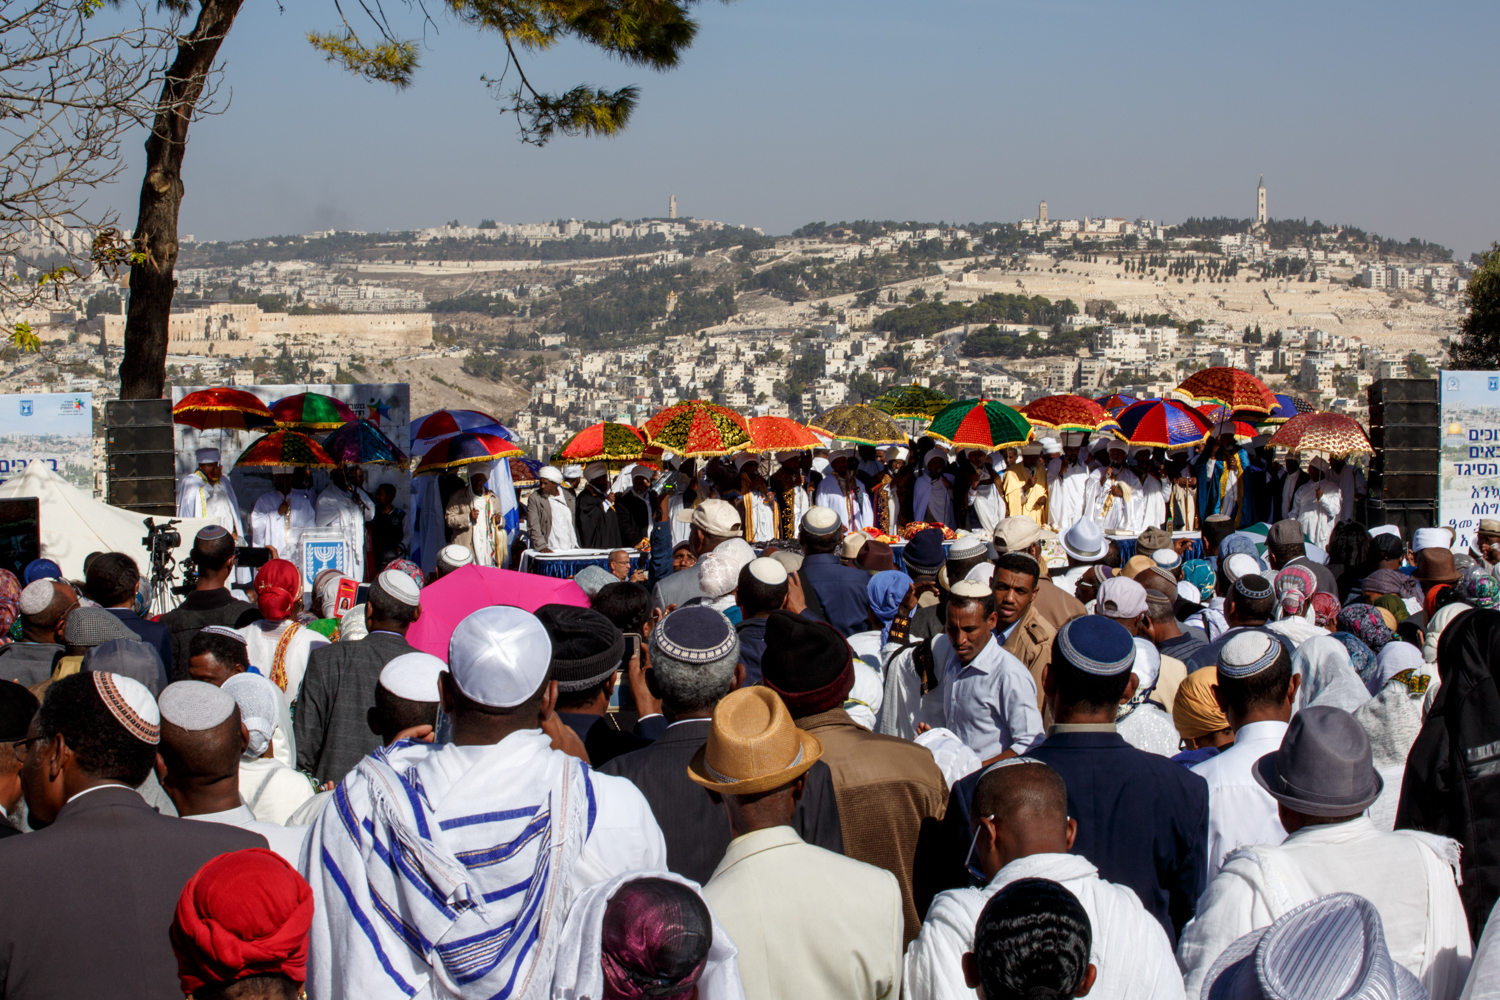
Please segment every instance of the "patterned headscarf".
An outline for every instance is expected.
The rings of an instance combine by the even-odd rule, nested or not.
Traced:
[[[19,618],[19,604],[22,587],[14,574],[7,570],[0,569],[0,638],[0,645],[10,641],[8,634]]]
[[[1467,569],[1455,587],[1462,601],[1477,609],[1500,609],[1500,582],[1482,567],[1477,565]]]
[[[1299,566],[1290,566],[1283,569],[1276,575],[1274,584],[1278,600],[1276,616],[1278,621],[1285,618],[1303,616],[1310,596],[1316,592],[1317,587],[1316,578],[1310,569]]]
[[[1378,674],[1379,670],[1374,652],[1359,638],[1345,631],[1337,631],[1330,634],[1332,638],[1344,644],[1350,655],[1351,664],[1367,688]]]
[[[1371,605],[1363,603],[1354,603],[1343,608],[1337,616],[1338,631],[1349,633],[1360,639],[1372,652],[1377,653],[1387,643],[1394,639],[1393,631],[1389,628],[1377,609]]]
[[[693,890],[670,880],[647,877],[628,882],[610,899],[603,918],[602,933],[603,1000],[663,1000],[691,996],[705,968],[713,937],[712,920],[707,906]]]
[[[1199,590],[1201,603],[1206,603],[1213,598],[1215,590],[1215,574],[1213,569],[1206,560],[1188,560],[1182,564],[1183,579]]]
[[[1336,596],[1323,592],[1315,592],[1309,599],[1309,606],[1313,612],[1313,623],[1319,627],[1333,630],[1337,628],[1336,620],[1341,610],[1341,603]]]
[[[419,590],[424,586],[424,577],[421,568],[415,563],[406,559],[397,559],[388,564],[385,569],[405,574],[413,580]]]

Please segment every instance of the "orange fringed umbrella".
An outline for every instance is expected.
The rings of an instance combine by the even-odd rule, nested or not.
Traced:
[[[768,416],[748,419],[752,442],[751,450],[759,452],[807,450],[823,446],[824,442],[805,426],[789,418]]]
[[[1278,407],[1279,401],[1264,383],[1249,373],[1233,367],[1211,367],[1192,374],[1176,389],[1196,400],[1218,403],[1236,410],[1246,410],[1267,415]]]
[[[705,458],[726,455],[752,447],[751,433],[744,417],[728,408],[700,400],[686,400],[660,411],[648,420],[644,426],[646,437],[653,446],[686,458]]]
[[[213,429],[228,430],[252,430],[272,427],[277,422],[266,404],[251,393],[227,387],[213,387],[188,394],[173,407],[173,422],[203,430]]]
[[[294,467],[332,469],[337,465],[323,447],[306,435],[290,430],[280,430],[261,437],[250,445],[235,461],[235,467]]]

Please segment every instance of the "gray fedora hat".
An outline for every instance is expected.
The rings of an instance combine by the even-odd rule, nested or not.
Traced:
[[[1320,817],[1351,816],[1362,812],[1379,797],[1384,782],[1373,766],[1371,744],[1363,728],[1349,712],[1330,706],[1310,706],[1299,711],[1292,719],[1279,749],[1258,759],[1253,770],[1255,781],[1279,802],[1300,813]]]
[[[1350,893],[1334,893],[1312,900],[1290,911],[1273,923],[1236,940],[1215,961],[1204,980],[1201,1000],[1425,1000],[1428,995],[1415,975],[1390,957],[1378,911],[1367,899]]]

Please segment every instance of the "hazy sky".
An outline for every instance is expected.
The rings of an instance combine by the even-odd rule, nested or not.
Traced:
[[[528,75],[541,88],[639,83],[642,101],[628,133],[614,140],[559,138],[543,149],[523,145],[479,79],[503,65],[498,40],[442,18],[426,33],[417,82],[405,92],[355,80],[317,56],[302,36],[336,24],[331,3],[277,5],[259,0],[246,6],[225,45],[227,111],[192,127],[181,230],[206,240],[298,233],[331,227],[376,230],[465,222],[663,216],[674,191],[682,214],[786,232],[808,221],[865,218],[980,221],[1030,217],[1044,197],[1054,218],[1104,214],[1177,222],[1190,215],[1252,216],[1257,177],[1265,173],[1271,215],[1351,223],[1390,237],[1436,239],[1464,256],[1500,237],[1500,198],[1494,185],[1500,138],[1492,91],[1493,41],[1500,36],[1500,5],[1490,0],[1441,3],[1117,0],[1084,3],[1061,0],[741,0],[700,6],[700,38],[675,72],[655,75],[572,45],[529,59]],[[139,171],[111,194],[132,226]]]

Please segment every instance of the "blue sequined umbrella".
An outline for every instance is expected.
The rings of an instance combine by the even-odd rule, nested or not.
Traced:
[[[1174,449],[1189,447],[1201,443],[1211,430],[1208,419],[1196,410],[1180,401],[1156,399],[1139,401],[1121,410],[1116,417],[1120,435],[1133,444]]]

